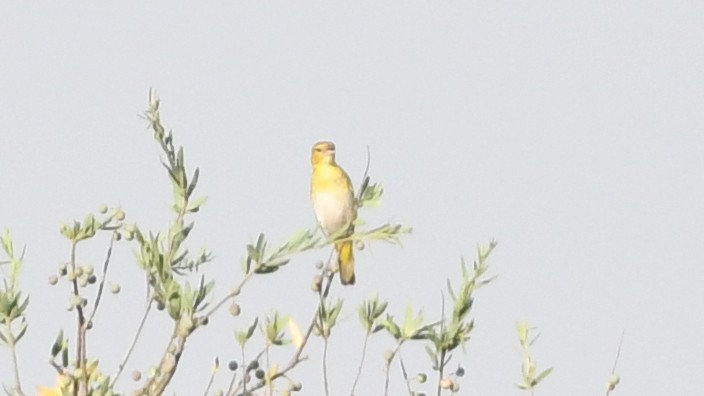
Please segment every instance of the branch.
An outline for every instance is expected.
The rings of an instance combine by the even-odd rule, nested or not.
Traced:
[[[327,368],[327,358],[328,346],[329,342],[327,337],[325,337],[324,340],[322,363],[323,374],[324,384],[325,396],[329,396],[329,386]]]
[[[156,374],[147,381],[140,389],[136,391],[136,395],[161,395],[173,377],[184,349],[187,339],[196,327],[194,326],[190,316],[184,316],[180,319],[175,321],[172,335],[170,340],[159,364]]]
[[[104,288],[104,286],[113,248],[116,233],[114,232],[111,238],[109,246],[106,255],[103,266],[103,271],[100,283],[96,295],[93,306],[93,309],[87,321],[88,324],[91,324],[94,317],[98,309],[100,303]]]
[[[147,303],[139,325],[130,345],[127,352],[118,366],[118,370],[111,382],[111,387],[114,386],[124,369],[128,360],[130,357],[134,349],[144,327],[147,317],[150,312],[153,301],[152,297],[148,297]]]
[[[73,240],[71,246],[70,260],[71,272],[75,275],[71,282],[74,296],[73,297],[77,314],[77,334],[76,357],[77,367],[80,368],[85,374],[86,362],[86,336],[85,327],[86,319],[83,307],[83,302],[80,296],[78,286],[78,278],[75,277],[76,269],[76,251],[78,240]],[[79,386],[76,388],[75,392],[80,395],[86,395],[88,391],[88,377],[84,376],[79,382]]]
[[[609,380],[607,383],[607,389],[606,396],[609,396],[616,386],[620,381],[620,377],[616,373],[617,364],[619,360],[622,346],[625,333],[625,331],[622,331],[621,338],[617,349],[617,353],[614,362]]]
[[[362,354],[361,357],[356,376],[354,380],[350,394],[352,396],[354,396],[354,392],[361,376],[362,371],[365,360],[368,343],[369,338],[371,333],[368,331],[365,336],[363,344]]]
[[[284,368],[273,375],[268,379],[272,382],[278,378],[283,377],[301,362],[308,358],[301,356],[303,351],[315,328],[317,318],[317,314],[324,299],[328,296],[335,273],[333,272],[329,272],[328,273],[325,268],[322,270],[323,274],[327,273],[326,280],[326,285],[321,295],[321,301],[316,308],[313,317],[300,346]],[[237,396],[249,396],[253,392],[266,386],[266,381],[260,381],[255,385],[246,393],[241,393]]]
[[[387,358],[386,361],[385,373],[385,377],[384,396],[388,396],[389,383],[390,377],[390,366],[395,357],[399,351],[402,345],[403,345],[404,339],[399,339],[396,347]]]

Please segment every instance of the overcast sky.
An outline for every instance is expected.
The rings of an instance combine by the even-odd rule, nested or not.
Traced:
[[[49,287],[47,279],[68,256],[69,244],[58,233],[60,222],[83,217],[103,203],[124,208],[129,219],[157,232],[169,225],[171,190],[157,148],[138,113],[146,109],[148,88],[155,87],[162,98],[162,119],[185,148],[187,167],[201,167],[200,192],[210,198],[197,220],[190,246],[208,245],[217,257],[206,273],[217,281],[216,297],[224,295],[242,276],[238,265],[246,244],[263,231],[275,243],[315,223],[309,199],[309,148],[316,140],[329,139],[337,144],[338,159],[358,185],[364,171],[367,145],[372,152],[371,177],[385,186],[383,206],[360,214],[371,224],[395,221],[415,228],[402,248],[373,243],[357,255],[357,286],[332,290],[347,301],[339,328],[331,340],[331,385],[334,394],[348,394],[363,335],[356,317],[356,304],[376,291],[390,303],[390,312],[401,317],[407,303],[423,309],[428,320],[439,319],[440,292],[447,278],[458,278],[460,257],[474,258],[476,246],[494,238],[500,243],[489,263],[498,280],[477,293],[473,314],[477,325],[466,352],[453,357],[467,369],[461,394],[519,395],[520,356],[514,322],[529,319],[542,333],[535,350],[539,366],[556,368],[538,391],[539,395],[603,395],[622,331],[626,332],[617,372],[623,377],[616,395],[700,394],[699,376],[704,368],[704,207],[704,3],[695,1],[617,1],[561,2],[536,0],[527,2],[484,1],[226,2],[186,6],[175,2],[2,4],[0,13],[0,221],[27,250],[23,287],[31,293],[29,331],[19,350],[25,391],[55,381],[47,361],[51,344],[61,326],[73,337],[74,314],[66,312],[68,285]],[[325,250],[299,256],[279,273],[254,281],[242,294],[243,315],[235,320],[224,311],[191,339],[169,394],[202,394],[215,356],[224,361],[239,357],[232,332],[274,308],[307,324],[316,300],[309,288],[316,260],[328,257]],[[113,373],[138,323],[145,288],[129,245],[117,247],[109,278],[123,286],[123,293],[104,299],[89,346],[107,373]],[[167,319],[156,313],[127,370],[147,370],[166,346]],[[372,343],[359,394],[382,393],[382,354],[394,341],[382,333]],[[319,341],[297,373],[308,395],[321,394]],[[100,264],[107,244],[104,237],[79,250],[79,261]],[[404,355],[412,373],[430,368],[424,351],[411,347]],[[11,383],[7,349],[0,356],[0,382]],[[392,395],[403,393],[398,367],[393,367]],[[126,393],[135,386],[125,375],[118,388]],[[230,378],[222,372],[215,385],[222,388]]]

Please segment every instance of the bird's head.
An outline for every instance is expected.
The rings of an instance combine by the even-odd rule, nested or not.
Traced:
[[[324,164],[330,164],[334,163],[335,159],[335,147],[334,143],[327,141],[322,141],[315,144],[312,148],[311,158],[311,162],[313,165]]]

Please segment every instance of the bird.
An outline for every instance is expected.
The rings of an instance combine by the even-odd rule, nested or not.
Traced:
[[[355,199],[353,186],[347,173],[335,162],[335,143],[328,141],[321,141],[314,144],[311,151],[312,174],[311,179],[311,198],[316,218],[324,233],[329,237],[334,235],[337,239],[349,237],[354,231],[354,221],[357,216],[357,204]],[[354,268],[355,264],[353,245],[351,240],[335,242],[341,283],[345,285],[354,285],[356,280]]]

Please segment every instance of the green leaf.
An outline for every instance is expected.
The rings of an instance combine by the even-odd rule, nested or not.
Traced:
[[[247,341],[246,332],[244,331],[239,331],[239,330],[235,332],[235,337],[237,341],[241,346],[245,344]]]
[[[387,315],[386,319],[381,322],[383,323],[381,323],[384,327],[394,338],[398,340],[401,336],[401,331],[398,325],[393,321],[393,317],[387,314]]]
[[[183,168],[184,164],[184,160],[183,147],[179,147],[177,154],[176,163],[176,164],[179,168]]]
[[[14,257],[14,250],[13,243],[9,230],[5,229],[2,235],[2,246],[4,251],[6,252],[7,256],[11,258]]]
[[[29,296],[27,296],[21,304],[19,308],[19,314],[22,315],[23,315],[29,303]],[[19,298],[19,294],[18,292],[18,296]]]
[[[256,263],[260,263],[261,259],[257,250],[255,246],[248,244],[246,247],[248,256],[247,259],[252,261]]]
[[[373,323],[370,317],[370,302],[363,302],[358,309],[358,316],[361,323],[364,329],[369,332],[371,329]]]
[[[553,368],[552,367],[547,369],[546,369],[539,374],[534,380],[535,384],[536,385],[542,381],[545,378],[552,372]]]
[[[62,348],[62,367],[68,367],[69,363],[69,361],[68,340],[66,340],[63,347]]]
[[[432,367],[434,370],[438,370],[439,366],[439,358],[437,352],[433,350],[430,346],[426,345],[425,350],[432,362]]]
[[[279,268],[280,267],[265,265],[264,264],[257,266],[255,269],[255,273],[258,274],[267,274],[272,273],[278,270]]]
[[[412,306],[408,305],[406,308],[404,320],[403,325],[403,329],[402,333],[404,338],[409,339],[415,335],[418,328],[422,322],[422,314],[419,314],[418,317],[414,317],[413,310]]]
[[[447,286],[448,292],[452,300],[455,301],[457,300],[456,296],[451,283],[449,278],[448,280],[447,278]]]
[[[378,319],[385,311],[388,305],[388,302],[384,301],[380,303],[377,305],[375,300],[375,308],[373,314],[372,314],[374,319]]]
[[[191,213],[195,213],[199,211],[201,207],[206,201],[207,203],[208,197],[206,196],[202,196],[195,199],[191,202],[189,204],[186,210]]]
[[[269,344],[276,345],[283,345],[283,330],[286,325],[288,318],[287,317],[279,316],[277,312],[273,312],[271,315],[266,318],[265,335]]]
[[[204,285],[204,277],[201,277],[201,283],[196,297],[193,306],[193,310],[196,311],[204,300],[212,291],[214,289],[215,283],[213,280],[209,281],[208,283]]]
[[[26,322],[23,320],[18,333],[15,337],[15,342],[19,342],[22,338],[24,335],[26,331],[28,326]]]
[[[97,226],[95,216],[91,213],[86,216],[83,222],[81,232],[87,239],[95,235]]]
[[[62,349],[64,344],[64,339],[63,330],[61,329],[54,342],[51,349],[51,354],[52,358],[55,358]]]
[[[236,331],[235,336],[236,334],[236,339],[241,346],[245,346],[244,345],[252,336],[257,326],[258,322],[258,318],[255,318],[254,321],[251,326],[248,327],[246,331],[240,330]]]
[[[175,320],[181,319],[182,307],[182,296],[178,293],[174,293],[169,296],[167,306],[169,315]]]
[[[258,257],[263,257],[263,253],[266,245],[265,235],[262,233],[260,233],[257,240],[255,249]]]
[[[189,198],[197,185],[199,177],[199,168],[196,168],[193,174],[191,182],[188,187],[186,195],[186,198]]]
[[[255,318],[253,323],[252,324],[248,329],[246,333],[246,338],[249,339],[251,338],[257,326],[258,322],[258,318]]]
[[[241,265],[241,269],[244,274],[248,274],[250,273],[252,261],[251,256],[247,255],[247,257],[246,258],[242,258],[240,263]]]
[[[280,267],[285,265],[289,263],[291,259],[287,258],[277,258],[279,259],[274,259],[265,264],[269,267]]]
[[[363,190],[360,190],[360,198],[358,201],[358,207],[376,207],[380,206],[381,202],[381,197],[383,194],[383,187],[379,184],[373,184],[369,185],[369,181],[366,179],[362,186]]]
[[[329,327],[333,327],[336,323],[338,317],[341,312],[343,304],[343,300],[339,299],[338,299],[335,305],[331,311],[330,314],[328,322],[329,323]]]
[[[177,187],[176,186],[177,182],[172,178],[173,182],[175,186],[173,190],[174,198],[174,203],[173,208],[176,213],[180,213],[184,208],[186,204],[186,198],[181,194],[181,190]]]
[[[518,322],[516,325],[517,330],[519,334],[519,340],[521,345],[528,345],[528,339],[530,328],[530,327],[529,323],[524,321],[525,322]]]
[[[77,233],[76,229],[71,225],[67,224],[62,224],[60,228],[60,233],[69,240],[73,241],[76,237],[76,233]]]

